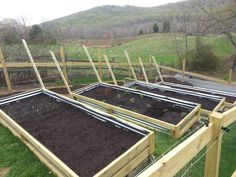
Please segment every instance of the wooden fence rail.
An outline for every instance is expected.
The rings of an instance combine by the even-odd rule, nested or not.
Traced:
[[[171,177],[178,173],[185,165],[189,162],[205,147],[207,147],[206,152],[205,166],[204,177],[218,177],[219,165],[221,148],[222,140],[222,128],[231,124],[236,121],[236,106],[222,114],[214,112],[210,115],[210,121],[209,125],[202,128],[195,133],[189,138],[176,147],[152,165],[138,176],[143,177],[141,176],[150,177]]]
[[[185,63],[186,63],[184,59],[183,61],[183,65],[182,70],[162,65],[158,65],[159,67],[162,71],[166,70],[167,71],[178,73],[184,76],[187,75],[201,79],[207,80],[219,83],[227,84],[236,85],[236,82],[232,82],[232,70],[229,71],[229,74],[228,81],[216,78],[203,75],[186,71]],[[12,91],[12,86],[10,78],[8,71],[11,68],[31,68],[33,67],[32,63],[26,62],[17,63],[15,62],[10,62],[6,63],[2,54],[1,49],[0,52],[0,70],[2,70],[4,75],[6,84],[9,91]],[[60,49],[61,61],[59,64],[62,68],[64,74],[67,80],[68,80],[68,69],[71,67],[91,67],[91,65],[89,62],[73,61],[66,61],[65,56],[64,48],[62,46]],[[127,76],[129,76],[132,69],[128,63],[122,63],[114,62],[110,64],[112,68],[120,68],[127,69]],[[99,58],[98,62],[93,63],[97,66],[95,67],[99,69],[99,75],[101,79],[102,77],[102,69],[107,68],[106,63],[101,61]],[[52,62],[37,62],[36,65],[37,67],[50,68],[54,68],[55,64]],[[151,59],[149,62],[143,64],[145,68],[150,68],[150,65],[151,66],[155,67],[155,63],[151,63]],[[135,62],[131,65],[134,67],[140,67],[140,63],[139,62]]]

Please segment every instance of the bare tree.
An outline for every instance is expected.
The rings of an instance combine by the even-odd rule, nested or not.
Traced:
[[[204,17],[201,21],[203,25],[202,24],[203,27],[201,31],[203,33],[209,32],[214,32],[224,34],[228,39],[234,47],[236,50],[236,41],[234,37],[233,39],[232,31],[236,31],[236,0],[221,0],[222,5],[218,7],[220,8],[214,8],[214,1],[208,1],[208,4],[200,3],[198,3],[198,5],[199,9],[203,12],[204,16]]]

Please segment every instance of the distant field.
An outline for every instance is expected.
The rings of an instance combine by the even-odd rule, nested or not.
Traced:
[[[126,38],[115,39],[111,40],[85,40],[73,41],[65,44],[65,51],[68,59],[83,60],[87,60],[84,52],[80,44],[88,45],[91,56],[96,60],[98,55],[98,48],[101,47],[101,54],[106,54],[110,60],[115,59],[113,60],[119,61],[126,62],[124,54],[124,50],[127,50],[130,56],[133,61],[137,61],[138,57],[144,58],[142,60],[148,61],[150,56],[155,56],[158,61],[167,64],[175,64],[177,57],[176,47],[180,52],[183,56],[185,52],[185,39],[183,34],[176,34],[176,41],[173,33],[159,33],[157,34],[145,35]],[[211,45],[216,55],[223,59],[236,51],[224,35],[210,35],[203,38],[204,42]],[[59,45],[30,45],[30,49],[32,50],[32,54],[37,56],[40,55],[49,55],[49,50],[54,50],[57,54],[59,51]],[[22,45],[14,45],[8,46],[5,49],[7,55],[10,60],[18,55],[26,55]],[[195,46],[195,36],[188,36],[188,50],[192,50]],[[234,36],[236,39],[236,34]]]

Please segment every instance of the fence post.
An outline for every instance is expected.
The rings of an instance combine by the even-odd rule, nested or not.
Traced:
[[[102,79],[103,76],[102,71],[102,67],[101,54],[101,50],[99,47],[97,52],[98,64],[98,68],[99,72],[98,70],[100,78]]]
[[[148,76],[151,81],[152,75],[152,58],[153,57],[149,56],[149,71]]]
[[[64,47],[62,46],[60,46],[60,53],[63,67],[63,73],[65,77],[67,82],[68,82],[68,74],[67,70],[66,61]]]
[[[184,79],[186,68],[186,60],[184,58],[182,65],[182,81]]]
[[[229,72],[228,83],[231,84],[232,80],[232,69],[230,69]]]
[[[4,59],[1,48],[0,49],[0,63],[2,64],[3,68],[3,72],[5,79],[7,87],[10,92],[12,91],[12,85],[11,84],[9,75],[6,64],[4,60]]]
[[[212,140],[207,146],[206,152],[207,151],[205,162],[205,166],[204,177],[218,177],[219,169],[219,165],[221,152],[222,140],[222,136],[221,134],[222,130],[221,130],[223,123],[223,119],[221,114],[219,113],[213,112],[210,116],[210,122],[213,123],[213,131]]]

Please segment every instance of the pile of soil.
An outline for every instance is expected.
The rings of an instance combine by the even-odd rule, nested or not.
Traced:
[[[173,124],[177,124],[187,115],[192,111],[189,108],[181,107],[176,104],[170,102],[157,100],[140,94],[136,94],[108,87],[100,86],[93,89],[84,92],[82,95],[113,105],[126,109],[160,120]]]
[[[161,95],[166,96],[183,100],[193,102],[200,104],[201,104],[201,108],[211,111],[220,103],[220,101],[216,101],[206,98],[200,97],[196,95],[187,95],[172,91],[164,90],[162,90],[158,88],[151,88],[137,84],[135,84],[132,88],[149,92]]]
[[[236,97],[223,95],[222,94],[214,93],[206,91],[197,90],[198,91],[196,92],[207,94],[209,94],[217,96],[225,97],[227,102],[232,103],[234,103],[236,101]],[[180,88],[184,90],[192,91],[196,91],[195,89],[188,88],[184,88],[177,86],[170,86],[173,88]],[[166,84],[161,84],[164,85]],[[169,86],[168,84],[167,86]]]
[[[39,95],[13,102],[7,105],[0,106],[0,108],[12,118],[27,131],[40,142],[51,151],[81,177],[90,177],[94,175],[127,150],[144,137],[136,133],[116,127],[115,125],[108,122],[104,122],[95,118],[84,111],[75,107],[56,100],[44,94]]]

